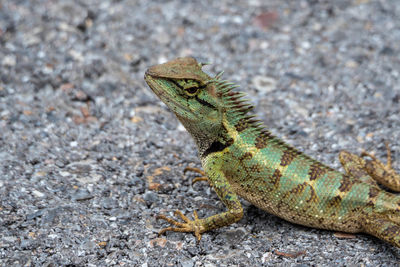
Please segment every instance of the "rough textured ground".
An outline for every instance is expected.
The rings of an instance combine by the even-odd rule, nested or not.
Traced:
[[[381,158],[385,157],[384,139],[391,142],[396,169],[400,171],[400,6],[396,0],[311,1],[250,0],[195,1],[99,0],[80,1],[34,0],[1,0],[0,5],[0,265],[5,266],[224,266],[258,266],[262,265],[321,266],[393,266],[400,261],[400,250],[369,236],[359,234],[354,238],[340,238],[332,232],[301,227],[267,214],[244,202],[245,217],[234,225],[205,234],[199,246],[192,235],[173,233],[157,238],[157,231],[166,225],[156,221],[154,215],[159,213],[168,214],[178,208],[188,214],[197,209],[202,217],[225,210],[213,191],[203,182],[191,187],[192,175],[184,176],[182,170],[186,165],[199,166],[194,143],[175,118],[144,84],[143,75],[146,67],[180,56],[190,55],[215,63],[208,69],[211,74],[225,69],[225,78],[238,82],[257,106],[256,112],[272,132],[309,154],[334,167],[340,167],[336,156],[341,148],[360,153],[362,148],[373,151]]]

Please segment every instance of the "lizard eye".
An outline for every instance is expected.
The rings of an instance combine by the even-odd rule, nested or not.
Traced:
[[[197,93],[199,88],[197,87],[188,87],[190,88],[186,88],[185,91],[188,95],[192,96],[196,94]]]
[[[201,87],[199,82],[195,80],[189,79],[181,79],[183,80],[178,80],[174,82],[185,92],[186,96],[187,95],[190,97],[195,96],[199,91],[199,90]]]

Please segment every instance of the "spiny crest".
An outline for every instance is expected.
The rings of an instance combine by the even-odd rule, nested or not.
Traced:
[[[247,115],[254,107],[251,105],[250,100],[245,98],[246,94],[242,92],[233,91],[234,89],[240,87],[234,83],[221,79],[223,72],[220,72],[212,79],[207,83],[213,83],[216,87],[218,96],[222,100],[224,105],[227,109],[227,117],[229,121],[233,125],[240,125],[239,128],[243,130],[248,130],[256,132],[257,134],[261,134],[270,135],[265,129],[262,122],[259,120],[255,119],[255,115]]]
[[[250,103],[248,99],[243,98],[247,95],[242,92],[234,92],[233,89],[240,87],[234,83],[230,82],[226,80],[221,80],[220,78],[224,72],[220,72],[211,80],[209,82],[213,83],[216,87],[218,95],[224,102],[225,106],[231,110],[243,115],[247,114],[253,107]]]
[[[248,112],[255,108],[250,104],[249,100],[244,98],[246,94],[242,92],[232,91],[239,86],[229,81],[220,79],[223,73],[222,71],[206,83],[213,83],[216,87],[218,95],[223,101],[225,106],[227,109],[226,114],[229,122],[234,125],[237,131],[240,132],[252,133],[256,135],[255,144],[257,148],[261,149],[267,146],[267,144],[271,142],[285,150],[295,155],[301,155],[302,158],[313,164],[316,164],[320,167],[329,170],[333,170],[329,167],[325,166],[294,148],[275,136],[265,129],[263,122],[255,118],[255,115],[248,115]]]

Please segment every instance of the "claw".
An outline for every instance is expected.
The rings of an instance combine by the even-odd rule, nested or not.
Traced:
[[[159,215],[155,218],[160,219],[167,221],[169,223],[179,227],[184,227],[184,223],[181,223],[174,220],[165,216],[166,215]]]
[[[362,157],[369,157],[373,160],[378,161],[378,160],[375,156],[375,155],[364,150],[363,149],[360,155]]]
[[[389,142],[387,141],[385,141],[385,145],[387,152],[387,166],[390,170],[392,167],[392,162],[391,151],[389,146]]]
[[[203,176],[206,176],[206,173],[200,169],[198,168],[190,167],[186,167],[184,170],[184,174],[186,174],[186,172],[190,171],[195,172]]]
[[[375,157],[375,155],[364,150],[362,152],[360,156],[363,157],[369,157],[379,165],[383,168],[386,169],[392,169],[391,163],[392,163],[391,151],[389,146],[389,142],[387,141],[385,141],[385,145],[387,152],[387,161],[386,165]]]
[[[198,218],[198,214],[195,210],[193,213],[194,220],[191,220],[184,215],[181,211],[177,210],[174,213],[174,215],[181,218],[184,222],[184,223],[176,221],[176,220],[169,218],[164,215],[157,215],[156,219],[160,219],[164,220],[173,225],[178,227],[172,227],[172,226],[161,229],[158,234],[159,236],[167,232],[167,231],[180,232],[193,232],[198,242],[201,240],[201,233],[205,231],[204,230],[202,224],[201,219]]]
[[[203,181],[208,181],[208,179],[205,172],[198,168],[190,167],[186,167],[184,170],[184,174],[189,171],[191,171],[197,173],[201,175],[201,177],[197,177],[192,180],[192,185],[196,183],[196,182]]]
[[[190,223],[191,222],[190,219],[187,218],[181,211],[177,210],[176,209],[174,213],[177,217],[178,216],[184,221],[187,223]]]
[[[193,186],[196,182],[203,181],[207,181],[208,183],[208,178],[206,177],[197,177],[192,180],[192,184]]]
[[[379,160],[372,154],[362,150],[361,157],[366,157],[364,156],[370,157],[373,161],[367,161],[365,168],[369,175],[381,184],[392,190],[396,192],[400,192],[400,176],[392,167],[392,162],[391,153],[388,142],[385,142],[387,153],[387,163],[385,164]]]
[[[198,230],[197,226],[194,233],[198,243],[199,241],[200,243],[201,237],[201,233],[199,228]],[[200,221],[199,220],[198,215],[196,210],[193,211],[194,223],[197,224],[195,223]]]

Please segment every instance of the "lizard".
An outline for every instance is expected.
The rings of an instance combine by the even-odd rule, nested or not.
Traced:
[[[205,232],[235,223],[243,217],[243,210],[239,197],[243,198],[262,210],[296,224],[317,228],[352,233],[364,232],[400,248],[400,196],[393,193],[400,192],[400,176],[392,167],[390,149],[387,143],[387,164],[382,163],[374,155],[364,151],[360,156],[343,150],[339,154],[339,159],[345,171],[341,172],[323,164],[289,145],[272,134],[255,116],[248,112],[254,108],[244,97],[246,95],[233,89],[239,87],[221,78],[223,72],[212,77],[201,70],[204,64],[191,57],[185,57],[176,59],[148,68],[143,78],[152,90],[176,116],[193,138],[197,146],[203,170],[192,168],[184,169],[202,174],[192,182],[207,180],[228,210],[206,218],[199,218],[195,210],[192,221],[179,210],[175,210],[175,216],[180,217],[182,221],[160,214],[156,217],[165,221],[171,226],[161,229],[159,236],[169,231],[193,233],[198,241]],[[379,186],[386,186],[392,193]]]

